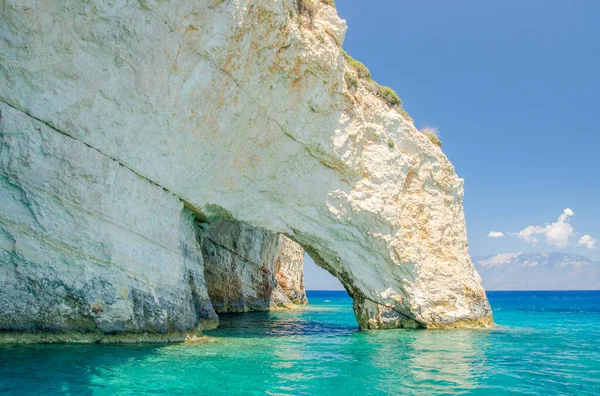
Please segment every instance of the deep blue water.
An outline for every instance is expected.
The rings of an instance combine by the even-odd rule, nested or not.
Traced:
[[[25,395],[29,394],[120,395],[151,393],[173,394],[342,395],[422,394],[600,394],[600,291],[580,292],[488,292],[498,328],[482,331],[457,330],[433,331],[392,330],[359,332],[351,308],[351,299],[343,292],[309,292],[310,306],[295,312],[257,313],[221,317],[222,327],[208,333],[205,341],[196,344],[112,346],[92,345],[0,346],[0,394]]]

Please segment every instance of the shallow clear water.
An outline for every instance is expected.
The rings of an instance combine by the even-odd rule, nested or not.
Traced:
[[[175,394],[272,394],[367,395],[392,394],[600,394],[600,292],[488,292],[499,328],[488,331],[451,330],[447,331],[416,331],[402,330],[357,332],[349,296],[342,292],[309,292],[310,306],[300,311],[275,313],[258,313],[221,317],[222,328],[209,332],[207,342],[184,345],[103,346],[95,345],[0,346],[0,394],[86,394],[103,395],[152,393]]]

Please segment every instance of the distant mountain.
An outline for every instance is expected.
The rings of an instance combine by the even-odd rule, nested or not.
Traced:
[[[600,289],[600,262],[591,260],[581,255],[558,253],[513,253],[511,254],[488,255],[473,258],[474,264],[482,278],[485,290],[579,290]]]

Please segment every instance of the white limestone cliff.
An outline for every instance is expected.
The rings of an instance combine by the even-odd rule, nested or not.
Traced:
[[[86,334],[82,340],[91,341],[108,340],[112,337],[115,341],[126,340],[115,335],[126,333],[170,334],[169,339],[182,339],[191,331],[216,327],[218,320],[207,294],[202,256],[197,241],[193,215],[177,197],[76,140],[57,132],[46,125],[0,102],[0,203],[0,331],[41,331],[51,333],[75,330]],[[72,334],[42,337],[35,340],[74,340]],[[129,340],[152,341],[151,337],[129,336]]]
[[[370,83],[346,78],[354,73],[339,50],[347,27],[331,6],[316,2],[312,13],[300,15],[293,0],[138,1],[64,0],[16,0],[5,3],[0,18],[0,100],[23,116],[46,124],[53,133],[67,135],[177,198],[196,216],[231,218],[287,236],[304,247],[318,263],[339,278],[355,300],[355,313],[361,328],[490,326],[491,310],[469,255],[462,203],[463,183],[441,149],[416,130],[412,122],[371,92]],[[142,204],[133,195],[119,203],[121,212],[133,211]],[[113,200],[112,189],[99,190],[102,199]],[[105,237],[89,231],[90,244]],[[62,242],[62,231],[50,230],[52,236]],[[159,215],[173,219],[179,215],[166,211]],[[15,122],[10,111],[1,122]],[[7,219],[9,208],[2,206],[2,217]],[[122,217],[132,227],[139,223]],[[118,242],[126,245],[130,236]]]

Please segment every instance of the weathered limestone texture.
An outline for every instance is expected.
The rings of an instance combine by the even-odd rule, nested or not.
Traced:
[[[131,235],[115,239],[104,228],[84,227],[71,237],[68,230],[44,223],[46,237],[60,244],[72,245],[70,238],[85,239],[86,249],[102,249],[108,244],[134,255],[147,255],[135,242],[141,235],[147,238],[147,249],[160,251],[166,244],[173,256],[159,262],[149,253],[142,272],[126,272],[134,283],[166,273],[172,302],[178,296],[175,279],[187,279],[180,248],[168,241],[185,241],[185,212],[174,236],[160,227],[143,227],[148,222],[174,221],[176,196],[190,209],[207,217],[227,217],[277,233],[283,233],[301,245],[321,265],[339,278],[354,298],[356,316],[361,328],[485,326],[492,325],[491,309],[469,256],[463,209],[463,183],[441,149],[419,132],[409,120],[374,94],[365,81],[350,78],[354,72],[340,52],[347,26],[332,7],[316,1],[314,15],[298,15],[294,0],[181,1],[15,0],[4,3],[0,15],[0,100],[45,123],[120,164],[166,190],[158,205],[144,194],[129,191],[140,183],[120,184],[123,199],[102,214],[114,216]],[[63,180],[65,198],[97,194],[88,211],[112,196],[101,189],[82,188],[76,176]],[[41,283],[58,275],[53,270],[40,270],[30,276]],[[162,324],[157,306],[142,305],[154,324]],[[177,323],[193,324],[193,303],[189,300],[187,312]],[[76,150],[64,154],[66,165],[84,154]],[[14,211],[2,201],[2,217],[9,218]],[[71,214],[73,223],[86,222],[86,214]],[[16,162],[34,158],[24,153],[12,156]],[[82,271],[92,271],[94,260],[86,258],[89,267],[81,263]],[[26,180],[43,184],[43,172]],[[37,225],[31,220],[25,232],[31,234]],[[111,278],[109,268],[96,279]],[[91,176],[98,165],[88,165]],[[45,239],[32,238],[31,245]],[[135,233],[139,226],[148,231]]]
[[[46,125],[0,102],[1,119],[0,124],[0,201],[2,205],[0,221],[0,331],[74,331],[90,333],[89,340],[104,340],[107,335],[121,333],[153,333],[157,334],[194,332],[207,327],[215,327],[218,319],[210,304],[205,286],[203,262],[194,227],[194,217],[175,196],[79,141],[59,133]]]
[[[304,249],[299,245],[285,236],[280,234],[278,238],[278,247],[276,256],[274,262],[274,272],[278,285],[284,293],[293,304],[302,305],[308,303],[304,285],[304,276],[303,272],[304,264]]]
[[[209,225],[204,225],[205,229],[200,235],[202,249],[205,265],[205,277],[211,302],[217,313],[264,311],[279,308],[288,308],[295,304],[306,304],[303,283],[303,259],[298,261],[296,256],[298,249],[304,252],[300,246],[286,238],[269,231],[233,221],[220,219],[214,221]],[[280,278],[288,281],[283,285],[277,284]],[[282,274],[276,271],[287,271]],[[292,302],[289,296],[293,296]]]

